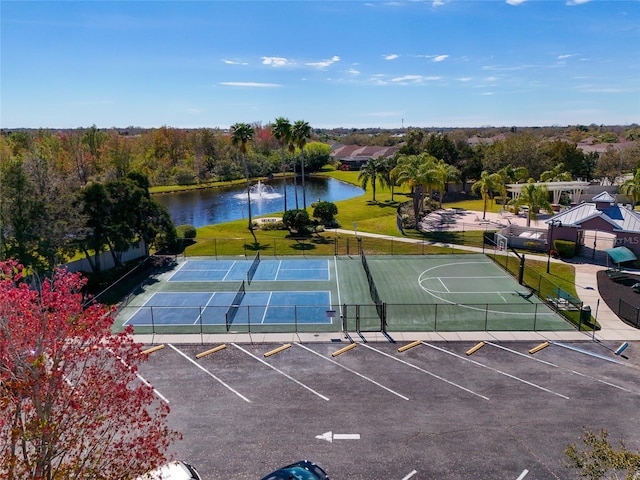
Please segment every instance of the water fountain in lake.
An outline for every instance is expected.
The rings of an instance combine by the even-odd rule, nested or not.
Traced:
[[[274,191],[273,187],[264,184],[259,180],[258,183],[250,187],[249,190],[250,196],[252,200],[259,200],[264,199],[268,200],[275,199],[282,197],[282,194]],[[247,193],[245,189],[245,192],[234,195],[235,198],[240,199],[247,199]]]

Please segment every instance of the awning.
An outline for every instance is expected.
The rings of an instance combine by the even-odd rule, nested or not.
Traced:
[[[622,246],[623,247],[617,247],[606,250],[606,253],[610,256],[614,263],[619,264],[625,262],[637,260],[636,255],[631,250],[626,247]]]

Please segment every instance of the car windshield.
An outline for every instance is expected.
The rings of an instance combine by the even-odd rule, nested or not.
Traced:
[[[264,478],[263,480],[276,480],[280,479],[303,480],[317,480],[320,478],[312,472],[300,467],[291,467],[287,468],[284,468],[277,471]]]

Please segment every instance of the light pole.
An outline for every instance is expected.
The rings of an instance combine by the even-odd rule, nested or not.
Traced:
[[[558,220],[552,220],[554,219],[550,220],[550,232],[548,240],[548,258],[546,272],[547,274],[550,273],[550,262],[552,246],[553,238],[553,229],[555,225],[562,227],[562,222]]]

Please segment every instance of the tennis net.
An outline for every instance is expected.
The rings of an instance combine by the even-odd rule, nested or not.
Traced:
[[[252,280],[259,265],[260,261],[260,252],[257,252],[255,257],[251,265],[248,270],[247,275],[247,281],[250,286]]]
[[[229,331],[231,325],[235,317],[246,292],[245,285],[245,281],[242,282],[234,298],[225,315],[225,319],[227,331]]]
[[[362,263],[366,276],[369,286],[371,298],[376,305],[376,309],[380,320],[384,323],[385,319],[384,310],[384,306],[375,284],[364,252],[362,251],[360,256],[361,256]]]

